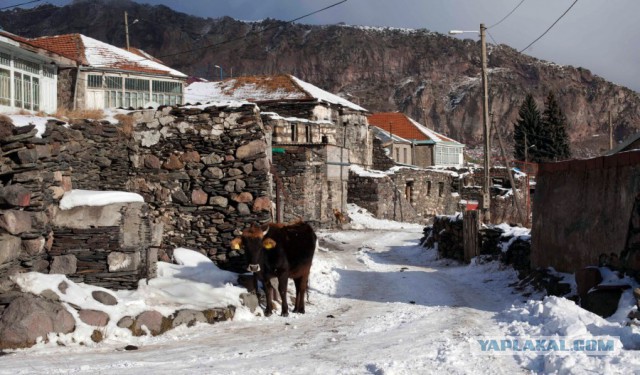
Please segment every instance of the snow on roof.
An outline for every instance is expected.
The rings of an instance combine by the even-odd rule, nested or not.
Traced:
[[[366,112],[367,110],[349,101],[334,94],[330,93],[311,84],[307,82],[301,80],[294,76],[290,76],[295,82],[297,84],[310,95],[316,99],[326,102],[339,105],[353,109],[358,111],[362,111]]]
[[[163,64],[158,60],[143,52],[135,53],[126,50],[80,34],[64,34],[66,35],[48,36],[31,39],[28,41],[33,44],[71,59],[90,67],[99,68],[107,68],[163,75],[170,75],[175,77],[186,78],[186,75]]]
[[[343,106],[359,111],[367,111],[367,110],[349,101],[290,75],[277,75],[273,76],[255,76],[241,77],[212,82],[192,82],[185,90],[185,98],[188,103],[202,102],[208,100],[236,100],[241,99],[253,102],[263,102],[284,100],[289,101],[310,101],[315,100]]]

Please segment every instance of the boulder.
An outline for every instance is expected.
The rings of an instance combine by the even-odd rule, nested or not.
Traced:
[[[78,312],[80,320],[89,325],[94,326],[102,327],[107,325],[109,321],[109,315],[102,311],[94,310],[86,309],[88,310],[81,310]]]
[[[77,269],[77,258],[73,255],[64,255],[60,256],[54,256],[50,268],[50,274],[61,274],[68,275],[76,273]]]
[[[125,316],[118,321],[117,326],[121,328],[129,328],[134,324],[134,320],[133,318],[129,316]]]
[[[243,159],[248,157],[253,156],[266,151],[266,142],[262,140],[256,140],[250,142],[247,144],[239,147],[236,151],[236,158]]]
[[[207,319],[201,311],[194,310],[188,309],[184,309],[186,310],[181,310],[176,313],[172,323],[172,327],[174,328],[180,325],[184,324],[190,327],[194,325],[198,322],[207,323]]]
[[[9,233],[14,235],[18,235],[25,232],[29,232],[31,230],[32,226],[31,216],[28,212],[15,210],[6,210],[4,211],[0,211],[0,227]]]
[[[31,193],[21,185],[15,184],[0,189],[0,203],[5,203],[12,206],[21,207],[28,207],[30,204]]]
[[[117,300],[114,296],[109,293],[102,291],[93,291],[92,293],[92,297],[97,301],[105,305],[117,305]]]
[[[0,320],[0,349],[10,349],[30,347],[35,344],[38,337],[46,338],[49,333],[60,333],[64,334],[72,332],[75,328],[75,322],[73,316],[59,303],[50,301],[32,296],[25,295],[14,299],[5,310]]]
[[[155,311],[145,311],[136,317],[134,324],[131,328],[133,335],[137,336],[141,336],[146,334],[142,327],[145,326],[153,336],[155,336],[162,333],[166,330],[163,324],[165,318],[159,312]]]
[[[191,196],[191,200],[194,205],[203,205],[207,204],[208,198],[208,197],[207,193],[200,189],[195,189],[197,190],[193,190]]]
[[[11,261],[18,258],[20,254],[21,250],[21,238],[17,237],[6,234],[0,234],[0,265]]]

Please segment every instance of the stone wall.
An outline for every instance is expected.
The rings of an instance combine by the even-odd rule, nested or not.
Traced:
[[[426,223],[437,214],[452,214],[461,210],[457,174],[448,171],[416,168],[395,168],[388,173],[365,173],[361,175],[352,171],[349,176],[349,195],[348,202],[356,204],[368,210],[378,218],[411,222]]]
[[[73,109],[75,85],[77,73],[77,69],[73,68],[63,68],[58,70],[57,85],[57,103],[59,108]]]
[[[316,227],[326,228],[335,226],[334,208],[344,212],[346,208],[347,196],[347,174],[348,166],[326,163],[335,157],[339,159],[342,151],[345,162],[349,152],[341,148],[330,145],[308,145],[304,146],[280,146],[285,153],[274,153],[273,160],[275,179],[275,185],[279,209],[282,213],[282,221],[287,222],[302,219],[310,222]]]
[[[372,156],[372,169],[382,171],[392,168],[395,164],[394,160],[387,153],[389,152],[387,148],[382,147],[382,141],[378,138],[374,136],[372,144],[373,145]]]
[[[415,145],[414,148],[414,164],[418,166],[423,167],[434,166],[435,162],[433,154],[434,145]]]
[[[242,229],[252,224],[268,222],[271,218],[270,179],[266,134],[256,106],[248,104],[240,107],[177,108],[167,107],[158,112],[148,111],[135,113],[136,123],[131,150],[132,169],[126,190],[140,193],[151,207],[155,220],[164,226],[163,247],[169,252],[176,247],[185,247],[202,251],[221,267],[239,271],[244,269],[244,257],[236,252],[230,252],[228,244]]]
[[[533,206],[532,247],[532,262],[537,267],[553,267],[558,271],[571,273],[584,267],[599,264],[598,259],[601,254],[615,253],[618,257],[625,246],[634,199],[640,190],[640,151],[631,151],[592,159],[540,164]]]
[[[150,223],[145,219],[146,206],[139,204],[135,206],[111,205],[112,219],[108,225],[98,224],[94,214],[82,214],[64,224],[63,217],[69,213],[58,208],[61,197],[73,187],[89,189],[123,187],[127,174],[118,165],[127,161],[127,139],[112,125],[80,122],[67,127],[50,120],[44,135],[38,137],[33,125],[17,128],[8,123],[0,124],[4,136],[0,138],[0,244],[0,310],[15,297],[13,284],[9,278],[13,274],[32,271],[65,274],[77,280],[115,289],[135,288],[139,279],[153,275],[156,256],[148,257],[148,252],[157,250],[150,247]],[[137,261],[119,269],[108,269],[119,262],[107,259],[114,252],[120,252],[124,261],[131,254]],[[107,177],[112,183],[100,182]]]
[[[235,108],[165,108],[159,111],[137,112],[122,120],[122,125],[114,126],[107,123],[79,121],[67,126],[51,122],[40,139],[33,126],[15,128],[10,124],[0,122],[0,236],[0,296],[12,288],[8,276],[17,272],[62,270],[73,279],[116,288],[134,286],[137,280],[150,274],[156,251],[167,261],[172,249],[180,245],[204,252],[221,267],[236,270],[243,269],[244,260],[240,253],[230,253],[228,243],[241,229],[251,224],[270,221],[271,213],[269,162],[266,151],[267,137],[254,104]],[[94,214],[87,214],[74,221],[93,224],[89,227],[75,227],[69,219],[63,223],[60,218],[69,214],[58,209],[60,198],[72,189],[132,191],[143,195],[149,207],[120,207],[116,209],[119,219],[105,226],[93,223]],[[130,245],[134,237],[147,244]],[[121,265],[125,263],[136,265],[135,269]],[[137,221],[146,216],[145,222]]]

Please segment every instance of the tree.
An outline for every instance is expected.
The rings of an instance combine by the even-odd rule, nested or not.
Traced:
[[[540,112],[532,95],[528,93],[519,110],[519,118],[514,125],[514,156],[516,160],[537,162],[542,161],[539,155],[535,140],[539,139],[543,131],[542,120]],[[526,151],[528,151],[528,160],[525,160]]]
[[[548,157],[553,160],[561,160],[570,158],[571,154],[569,146],[569,138],[566,130],[567,124],[566,116],[564,114],[557,101],[553,92],[549,90],[545,103],[545,109],[542,116],[543,126],[545,129],[545,133],[549,134],[550,138],[550,142],[547,146]]]

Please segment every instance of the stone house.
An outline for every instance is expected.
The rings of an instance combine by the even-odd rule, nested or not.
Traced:
[[[414,165],[413,162],[412,142],[396,135],[388,132],[376,126],[371,126],[374,137],[380,140],[382,149],[386,155],[392,159],[395,164],[410,165]]]
[[[273,154],[274,193],[276,206],[276,220],[289,221],[298,218],[313,222],[320,227],[333,226],[335,218],[332,210],[346,211],[349,165],[357,165],[367,168],[372,165],[372,140],[366,116],[368,110],[290,75],[240,77],[214,82],[194,82],[186,88],[187,102],[194,103],[211,101],[244,100],[257,104],[261,111],[263,124],[271,130],[271,143]]]
[[[28,43],[64,57],[64,59],[73,61],[73,65],[60,65],[58,69],[58,106],[71,109],[142,108],[152,105],[168,105],[183,104],[184,100],[183,92],[187,76],[182,73],[167,66],[158,60],[140,50],[134,49],[128,51],[80,34],[68,34],[27,39]]]
[[[58,103],[56,94],[58,78],[58,72],[61,68],[73,66],[74,62],[62,56],[58,55],[36,45],[29,40],[4,31],[0,31],[0,112],[10,112],[18,110],[53,112],[57,109]]]
[[[377,127],[388,134],[388,136],[402,138],[402,142],[393,141],[392,148],[393,159],[397,162],[421,167],[438,166],[454,166],[461,167],[464,163],[463,153],[464,145],[454,140],[432,130],[403,114],[398,112],[372,113],[368,118],[369,124]],[[411,149],[407,148],[405,140],[411,142]]]

